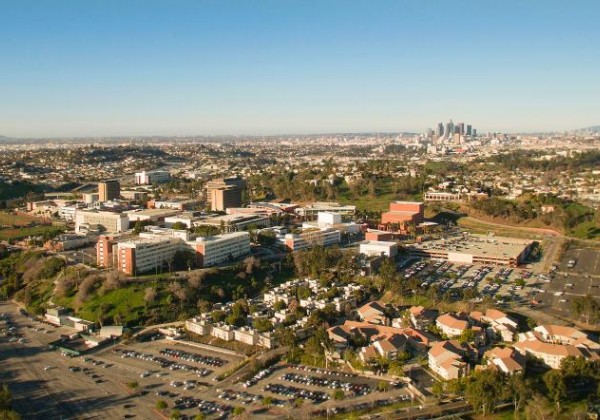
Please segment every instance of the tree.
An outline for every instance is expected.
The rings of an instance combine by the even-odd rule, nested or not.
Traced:
[[[146,305],[148,305],[152,304],[156,300],[157,294],[156,290],[152,287],[149,287],[145,289],[144,297],[144,301]]]
[[[383,392],[384,391],[388,391],[390,386],[389,382],[383,380],[378,382],[377,387],[378,390]]]
[[[332,396],[334,400],[342,400],[345,398],[345,394],[343,390],[341,389],[337,389],[333,392],[333,394]]]
[[[543,380],[548,392],[547,393],[551,400],[555,403],[557,407],[560,407],[560,401],[566,397],[567,391],[562,373],[556,370],[550,370],[543,375]]]
[[[173,409],[171,412],[170,419],[177,420],[181,418],[181,412],[177,409]]]
[[[432,386],[432,392],[436,398],[441,398],[444,392],[444,382],[438,380],[434,382]]]
[[[523,404],[532,397],[532,390],[531,384],[527,383],[523,375],[521,374],[513,374],[508,378],[507,382],[506,393],[506,397],[511,399],[513,401],[514,411],[516,413],[520,410]]]
[[[245,413],[245,409],[244,407],[236,406],[233,410],[233,416],[240,416]]]
[[[179,221],[175,223],[171,226],[172,229],[177,230],[185,230],[187,229],[187,225],[184,223]]]
[[[139,383],[136,381],[132,381],[127,383],[128,388],[135,390],[136,389],[139,387]]]
[[[158,400],[156,403],[156,408],[161,411],[166,409],[168,406],[167,402],[166,402],[163,400]]]
[[[273,401],[272,397],[268,396],[265,396],[262,400],[262,405],[268,408],[272,405]]]
[[[484,416],[488,413],[492,413],[494,411],[496,404],[501,398],[503,386],[503,376],[497,372],[490,370],[483,370],[472,375],[468,379],[465,391],[465,395],[467,399],[473,406],[476,412],[481,412]]]

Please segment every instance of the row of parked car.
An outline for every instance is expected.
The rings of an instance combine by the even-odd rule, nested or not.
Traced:
[[[217,367],[221,367],[225,365],[227,361],[218,357],[211,356],[207,356],[191,353],[177,349],[164,349],[160,351],[160,354],[175,358],[206,365]]]
[[[253,386],[261,380],[272,374],[276,368],[273,366],[267,368],[260,371],[242,385],[246,388]]]
[[[371,387],[366,384],[355,384],[335,379],[331,379],[308,375],[304,375],[292,373],[288,373],[281,376],[280,379],[291,382],[306,385],[325,387],[332,389],[342,389],[346,391],[354,393],[356,395],[365,395],[371,392]]]
[[[396,397],[376,400],[371,403],[365,402],[353,405],[345,405],[331,408],[327,410],[325,409],[315,410],[311,412],[311,416],[316,417],[327,417],[330,415],[339,415],[347,413],[351,413],[369,408],[384,407],[401,402],[410,401],[411,397],[408,395],[401,395]]]
[[[264,391],[268,391],[278,395],[282,395],[294,400],[300,398],[311,401],[317,403],[326,401],[330,398],[327,393],[319,391],[312,391],[291,386],[282,385],[278,384],[268,384],[264,387]]]
[[[168,360],[162,357],[138,352],[131,350],[126,350],[114,349],[114,353],[121,353],[121,358],[136,358],[158,364],[162,368],[167,368],[172,371],[179,370],[187,371],[196,373],[199,376],[204,377],[209,375],[213,372],[208,369],[195,367],[189,365]]]
[[[175,409],[188,409],[196,407],[198,408],[200,412],[206,415],[218,415],[223,416],[233,411],[233,407],[225,404],[221,404],[213,401],[196,398],[189,396],[179,397],[175,402]]]
[[[357,377],[357,375],[352,373],[337,371],[328,370],[320,368],[318,368],[302,365],[298,365],[290,364],[289,367],[297,370],[332,376],[345,377],[349,378],[352,377]]]
[[[227,389],[222,391],[222,392],[218,394],[218,398],[223,399],[229,401],[236,401],[241,403],[245,405],[248,405],[262,400],[262,397],[258,395],[249,393],[245,391],[238,391]]]
[[[404,278],[407,279],[421,272],[427,265],[428,264],[424,261],[420,261],[415,264],[411,266],[404,271]]]

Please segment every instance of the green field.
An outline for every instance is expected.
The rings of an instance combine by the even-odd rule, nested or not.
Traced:
[[[44,226],[38,226],[21,228],[5,229],[0,230],[0,240],[10,240],[21,239],[26,238],[32,236],[42,236],[47,233],[53,233],[61,229],[54,226],[50,226],[46,225]]]
[[[0,226],[4,226],[19,227],[27,226],[31,223],[39,223],[43,221],[42,219],[32,216],[25,214],[16,214],[3,211],[0,214]]]

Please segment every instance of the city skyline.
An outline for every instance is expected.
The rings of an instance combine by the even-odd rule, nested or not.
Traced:
[[[88,2],[84,3],[23,1],[5,5],[0,20],[0,47],[6,62],[0,70],[0,90],[4,99],[0,104],[0,135],[18,138],[177,135],[262,135],[364,132],[422,132],[455,115],[455,121],[471,121],[479,132],[543,132],[575,130],[599,124],[594,102],[600,93],[595,74],[599,59],[600,31],[594,21],[600,6],[593,2],[528,4],[469,2],[444,3],[388,2],[313,3],[263,1],[249,5],[244,2],[127,2]]]

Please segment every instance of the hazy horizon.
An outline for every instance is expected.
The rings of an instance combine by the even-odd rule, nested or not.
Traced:
[[[574,2],[548,1],[541,3],[460,1],[452,2],[384,1],[313,2],[264,0],[255,2],[233,1],[96,1],[82,2],[25,0],[4,5],[0,20],[0,50],[4,58],[0,73],[0,135],[18,138],[167,136],[272,135],[387,132],[421,132],[449,119],[471,125],[481,133],[491,131],[518,133],[563,132],[600,124],[596,103],[600,93],[596,72],[600,62],[600,29],[595,21],[600,4],[590,1]]]

